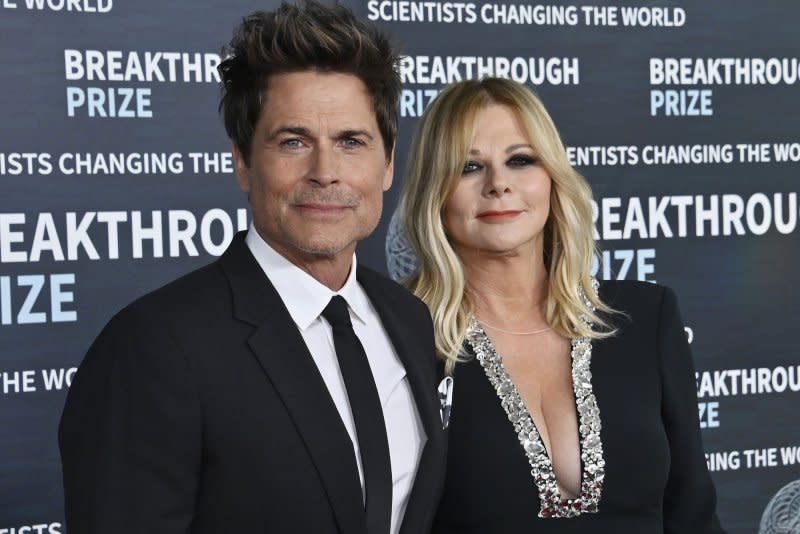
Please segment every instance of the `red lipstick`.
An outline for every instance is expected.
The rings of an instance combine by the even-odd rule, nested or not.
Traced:
[[[512,219],[519,215],[522,212],[518,210],[507,210],[499,211],[491,210],[478,213],[476,218],[486,221],[498,221],[498,222]]]

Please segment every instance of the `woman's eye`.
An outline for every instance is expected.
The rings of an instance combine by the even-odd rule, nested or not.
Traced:
[[[476,171],[480,169],[481,167],[479,164],[473,161],[468,161],[464,166],[462,172],[462,174],[468,174]]]
[[[515,167],[522,167],[530,165],[536,163],[536,159],[530,156],[524,155],[516,155],[508,160],[508,165]]]

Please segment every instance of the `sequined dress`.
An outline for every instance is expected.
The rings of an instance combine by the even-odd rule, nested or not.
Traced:
[[[599,341],[572,340],[572,375],[578,413],[582,463],[581,495],[572,501],[560,501],[550,461],[532,421],[484,332],[474,323],[465,346],[473,358],[456,366],[450,428],[447,477],[433,532],[437,534],[500,533],[718,534],[723,532],[715,512],[715,491],[704,460],[697,412],[693,363],[673,292],[661,286],[634,282],[604,282],[600,287],[600,299],[626,314],[613,318],[618,335]]]

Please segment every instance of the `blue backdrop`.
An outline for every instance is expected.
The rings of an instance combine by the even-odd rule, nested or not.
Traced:
[[[800,389],[800,360],[793,342],[799,322],[800,249],[796,176],[800,152],[797,99],[800,71],[795,24],[800,8],[795,2],[600,2],[534,3],[373,0],[344,3],[389,31],[405,53],[396,186],[387,194],[385,215],[377,232],[360,246],[360,261],[386,271],[385,234],[396,200],[409,139],[417,117],[441,87],[459,79],[487,75],[509,76],[535,87],[561,131],[573,162],[594,186],[600,253],[597,276],[652,280],[671,285],[679,295],[698,370],[698,407],[708,462],[717,485],[721,519],[731,533],[788,532],[800,523],[798,508],[788,500],[799,491],[800,447],[797,412]],[[109,0],[0,0],[0,343],[0,534],[64,533],[62,491],[55,431],[72,373],[101,327],[124,304],[186,271],[211,261],[249,220],[245,199],[234,182],[228,142],[217,113],[219,52],[243,14],[276,6],[276,2],[247,0],[172,2]],[[777,507],[763,513],[773,497]]]

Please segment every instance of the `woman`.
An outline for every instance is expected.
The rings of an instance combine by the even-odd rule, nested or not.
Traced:
[[[437,349],[454,381],[447,480],[435,524],[435,533],[722,533],[715,511],[715,492],[704,461],[699,431],[693,365],[674,294],[666,287],[636,282],[596,282],[589,276],[594,249],[590,188],[570,166],[555,126],[539,100],[522,85],[502,79],[462,82],[443,91],[422,117],[412,147],[400,211],[406,235],[418,258],[420,268],[406,283],[430,308],[434,320]]]

